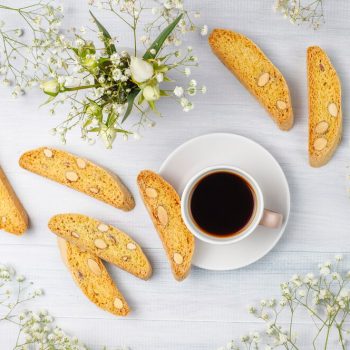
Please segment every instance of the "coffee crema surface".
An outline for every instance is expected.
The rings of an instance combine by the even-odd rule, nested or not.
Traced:
[[[219,237],[229,237],[240,233],[250,224],[255,212],[256,200],[256,196],[250,184],[243,178],[239,175],[228,171],[218,171],[209,174],[200,179],[193,190],[190,199],[190,210],[193,220],[202,231],[207,234]]]

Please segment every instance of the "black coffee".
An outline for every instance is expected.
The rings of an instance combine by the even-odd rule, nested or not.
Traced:
[[[250,221],[254,213],[255,207],[255,195],[249,183],[239,175],[226,171],[219,171],[210,174],[201,179],[193,190],[190,201],[191,214],[193,219],[202,231],[211,235],[221,237],[225,237],[237,234],[245,228]]]

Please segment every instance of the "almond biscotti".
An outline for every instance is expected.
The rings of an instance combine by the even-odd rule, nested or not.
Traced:
[[[130,273],[142,279],[146,280],[151,276],[152,272],[151,265],[139,245],[125,233],[114,227],[89,217],[79,214],[59,214],[51,218],[48,225],[51,231],[60,237],[102,259],[109,262]]]
[[[123,296],[115,285],[107,270],[100,259],[94,255],[86,251],[83,251],[77,247],[67,242],[63,238],[58,238],[58,243],[62,258],[72,275],[73,279],[88,299],[102,309],[118,316],[126,316],[130,310],[128,305]]]
[[[288,86],[282,74],[272,63],[261,50],[253,41],[241,34],[229,30],[221,29],[214,29],[209,38],[209,43],[214,53],[222,62],[241,82],[258,100],[265,108],[280,129],[285,130],[289,130],[293,125],[293,114],[290,94]]]
[[[0,229],[13,234],[17,235],[21,235],[27,230],[28,226],[28,217],[23,207],[15,193],[6,176],[0,167]]]
[[[341,139],[342,133],[342,113],[341,90],[341,84],[338,75],[326,53],[320,47],[314,46],[307,49],[307,69],[308,89],[309,111],[309,161],[311,166],[315,167],[319,167],[327,163],[334,153]]]
[[[19,165],[25,169],[65,185],[95,198],[122,210],[128,211],[134,208],[135,204],[132,195],[117,176],[87,160],[63,151],[55,149],[42,147],[25,153],[20,157]]]
[[[194,237],[184,224],[181,214],[180,203],[180,199],[173,187],[157,174],[148,170],[143,170],[138,176],[137,180],[141,196],[148,211],[155,227],[161,239],[173,272],[175,279],[181,281],[188,275],[191,267],[191,263],[195,247],[195,242]]]

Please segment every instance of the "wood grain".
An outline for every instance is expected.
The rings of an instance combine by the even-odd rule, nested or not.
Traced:
[[[284,74],[291,90],[295,115],[295,127],[289,132],[280,132],[261,107],[211,53],[205,39],[193,34],[188,41],[199,55],[201,67],[194,71],[194,78],[208,87],[207,96],[195,96],[196,108],[190,113],[184,115],[173,102],[162,102],[161,107],[165,117],[157,120],[156,128],[142,130],[142,140],[117,141],[113,150],[107,152],[99,142],[92,147],[80,142],[78,129],[68,140],[67,145],[62,145],[47,132],[64,118],[64,110],[50,117],[46,108],[37,108],[46,98],[39,92],[32,92],[14,102],[10,97],[10,92],[1,87],[0,102],[0,162],[30,216],[31,227],[28,233],[20,238],[0,232],[0,261],[10,263],[45,290],[40,307],[49,309],[60,325],[75,334],[96,350],[103,345],[129,345],[133,350],[146,349],[214,349],[251,328],[263,330],[263,326],[247,314],[245,306],[264,297],[278,295],[279,283],[295,273],[305,273],[316,268],[318,263],[333,256],[337,252],[349,253],[350,202],[347,192],[347,167],[350,163],[348,114],[350,106],[346,98],[350,91],[349,56],[350,2],[342,0],[326,5],[326,24],[316,32],[306,26],[296,27],[272,12],[273,0],[235,0],[202,1],[188,0],[188,6],[201,9],[203,23],[207,23],[210,28],[221,27],[239,31],[252,37]],[[195,268],[189,278],[180,284],[173,280],[161,244],[137,193],[136,176],[140,170],[146,168],[157,170],[164,159],[173,149],[192,137],[217,131],[232,132],[249,137],[265,146],[280,162],[290,184],[292,199],[292,209],[290,223],[283,238],[270,254],[255,264],[241,270],[226,272],[211,272]],[[100,310],[84,298],[61,263],[54,236],[47,230],[47,221],[53,214],[72,211],[92,216],[117,226],[134,237],[145,249],[154,266],[154,277],[146,283],[114,268],[109,269],[134,311],[127,320],[120,320]],[[99,163],[118,173],[136,196],[136,209],[129,213],[124,213],[79,193],[20,169],[17,163],[20,153],[42,145],[63,148]],[[319,45],[327,51],[342,80],[343,90],[344,135],[342,143],[331,162],[321,169],[312,169],[307,163],[307,133],[306,48],[311,45]],[[88,11],[85,0],[65,0],[66,17],[64,26],[80,26],[88,23]],[[131,38],[126,29],[106,13],[96,10],[99,19],[119,37],[121,46],[127,46]],[[1,349],[11,349],[14,333],[0,329]],[[306,349],[308,318],[301,318],[297,326],[301,332],[301,348]]]

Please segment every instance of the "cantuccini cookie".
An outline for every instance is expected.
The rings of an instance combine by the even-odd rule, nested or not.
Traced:
[[[68,242],[61,238],[58,238],[58,243],[62,258],[71,273],[74,280],[79,287],[89,300],[104,310],[119,316],[126,316],[130,311],[129,307],[125,299],[114,283],[107,270],[100,259],[96,256],[86,251],[81,250],[80,248]]]
[[[27,230],[28,226],[28,217],[25,210],[22,205],[14,191],[5,174],[0,167],[0,229],[13,234],[17,235],[21,235]]]
[[[87,160],[57,149],[43,147],[23,153],[19,161],[20,166],[27,170],[55,181],[86,194],[122,210],[128,211],[134,208],[135,204],[131,193],[116,175],[93,163]]]
[[[289,89],[286,81],[282,74],[257,45],[251,40],[242,34],[228,30],[222,29],[214,29],[209,37],[209,43],[214,53],[222,62],[238,79],[257,99],[267,111],[281,130],[289,130],[293,125],[293,113],[291,99]]]
[[[102,259],[109,262],[130,273],[142,279],[148,280],[152,273],[152,268],[149,261],[139,245],[130,237],[125,233],[118,229],[112,226],[95,219],[79,214],[59,214],[51,218],[48,225],[51,231],[60,237]]]
[[[309,111],[309,161],[311,166],[315,167],[319,167],[327,163],[331,158],[341,140],[342,132],[342,112],[341,89],[341,83],[336,71],[326,53],[320,47],[314,46],[307,49],[307,71],[308,89]]]
[[[175,279],[181,281],[187,276],[191,268],[191,263],[195,247],[195,242],[194,237],[184,223],[181,214],[180,203],[180,199],[174,188],[159,175],[149,170],[145,170],[139,173],[137,180],[138,185],[141,196],[162,242],[168,258]]]

